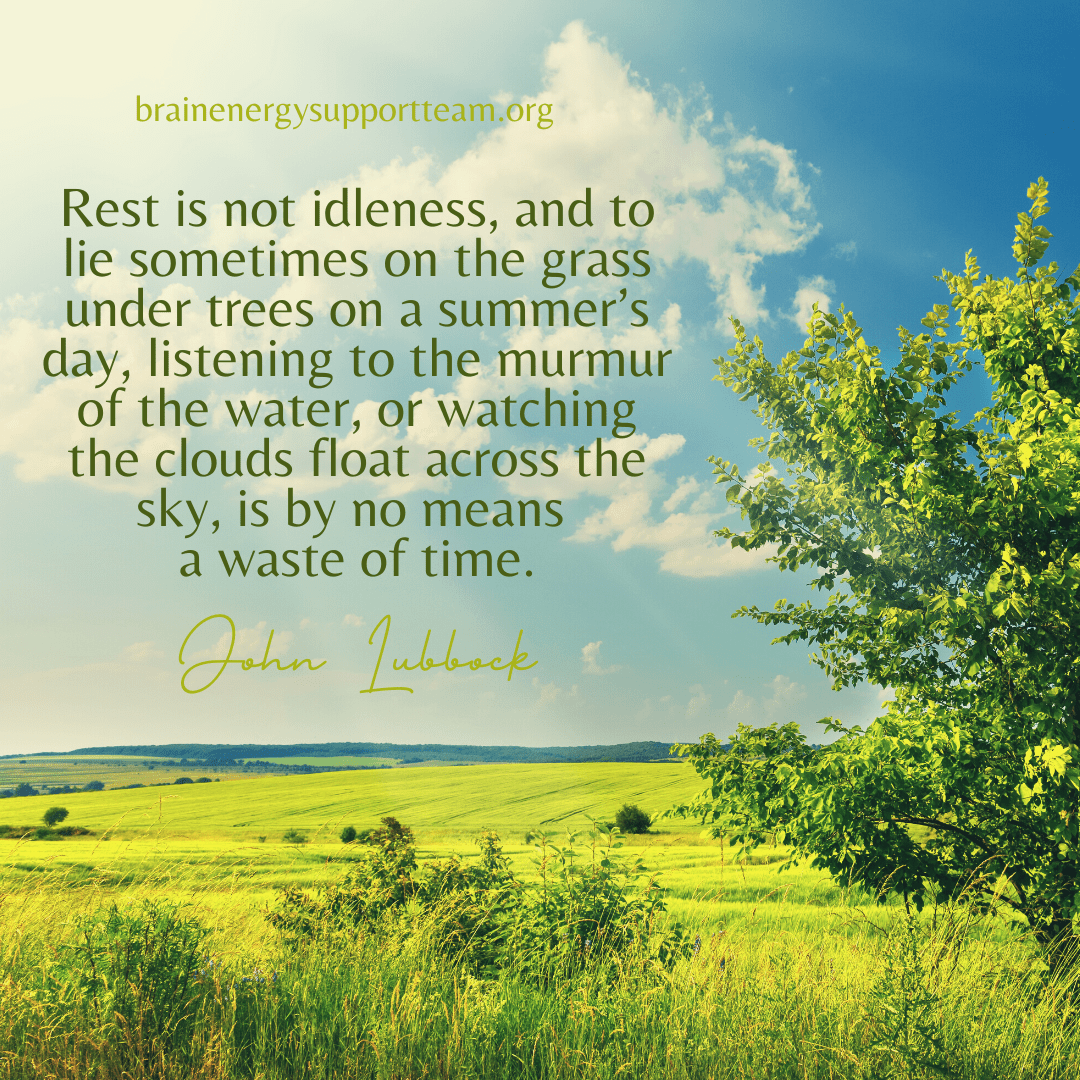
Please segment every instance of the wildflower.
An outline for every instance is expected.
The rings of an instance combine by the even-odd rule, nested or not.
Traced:
[[[722,975],[725,971],[726,961],[724,958],[721,958],[719,966],[719,970]]]
[[[702,943],[700,933],[695,938],[692,951],[695,956],[699,953]]]

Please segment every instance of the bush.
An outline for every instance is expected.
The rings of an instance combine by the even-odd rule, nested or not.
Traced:
[[[402,850],[413,845],[413,833],[411,829],[400,824],[397,819],[390,815],[381,819],[381,826],[367,833],[366,842],[375,846],[379,846],[388,852]]]
[[[99,780],[92,780],[85,784],[82,789],[85,792],[100,791],[104,789],[104,783]]]
[[[283,842],[295,844],[303,844],[307,842],[306,835],[294,829],[289,829],[283,836]]]
[[[477,839],[482,854],[477,862],[465,863],[457,856],[418,867],[411,831],[390,817],[371,835],[377,848],[356,862],[338,883],[309,892],[288,885],[266,919],[298,947],[315,940],[350,939],[392,921],[407,935],[420,935],[482,975],[507,970],[540,985],[585,968],[601,970],[612,957],[630,958],[667,967],[688,951],[685,930],[677,923],[657,935],[653,925],[666,906],[654,876],[640,889],[633,882],[644,870],[639,859],[628,865],[617,856],[618,829],[593,833],[589,854],[584,856],[570,833],[565,847],[556,847],[540,836],[539,885],[528,885],[515,879],[496,833],[484,831]]]
[[[615,819],[615,825],[623,832],[629,834],[640,834],[647,833],[652,822],[650,816],[635,804],[624,804],[617,813]]]
[[[118,1064],[132,1070],[145,1063],[149,1054],[174,1055],[183,1060],[190,1050],[199,1022],[199,1001],[205,992],[197,973],[201,945],[209,931],[192,918],[183,917],[178,906],[147,900],[137,907],[123,911],[114,904],[79,920],[77,942],[60,946],[60,962],[49,972],[50,995],[83,1013],[101,1035],[118,1050],[124,1060]]]
[[[46,826],[51,828],[64,820],[68,817],[69,812],[66,808],[58,806],[48,807],[42,816]]]
[[[20,784],[15,788],[13,793],[15,797],[24,797],[37,795],[38,793],[34,787],[25,782]]]
[[[181,776],[176,778],[173,782],[174,785],[187,784],[191,784],[195,782],[192,778],[185,776]]]
[[[354,842],[357,836],[357,830],[352,826],[350,825],[343,828],[340,834],[340,841],[347,844]]]

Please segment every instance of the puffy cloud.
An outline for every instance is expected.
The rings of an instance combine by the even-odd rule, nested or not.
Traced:
[[[700,684],[695,684],[689,688],[691,696],[688,702],[686,714],[687,719],[691,719],[697,716],[707,708],[711,700],[711,696],[705,692],[704,687]]]
[[[532,686],[540,691],[538,703],[541,707],[553,704],[564,697],[572,701],[578,698],[578,687],[575,683],[568,691],[558,686],[555,682],[543,683],[537,676],[532,679]]]
[[[599,651],[603,641],[597,641],[586,644],[582,649],[583,673],[594,675],[607,675],[621,670],[621,665],[615,665],[605,668],[600,663]]]
[[[165,652],[155,647],[155,643],[151,641],[130,644],[121,651],[121,660],[138,663],[150,660],[164,658]]]
[[[289,646],[294,636],[291,631],[268,630],[266,621],[261,621],[253,627],[237,627],[232,652],[233,659],[243,659],[249,657],[260,660],[266,651],[270,632],[275,636],[269,641],[268,655],[275,658],[280,657]],[[195,650],[185,650],[184,661],[186,665],[206,660],[216,660],[224,657],[228,651],[230,642],[230,632],[225,630],[213,645]],[[208,633],[213,633],[220,624],[214,622],[213,627]],[[205,641],[209,635],[204,633],[198,641]]]
[[[773,693],[763,701],[763,710],[770,719],[777,718],[787,721],[794,719],[794,707],[807,697],[806,687],[781,674],[777,674],[769,685]]]
[[[587,516],[569,539],[578,543],[609,539],[615,552],[638,547],[660,550],[659,569],[685,577],[716,577],[762,569],[773,552],[771,547],[752,552],[734,548],[715,537],[714,530],[722,514],[715,508],[713,492],[701,491],[696,479],[681,477],[673,494],[663,499],[664,481],[650,466],[677,453],[684,443],[683,436],[666,435],[651,439],[642,435],[640,443],[650,469],[641,479],[623,478],[613,479],[606,486],[598,482],[595,492],[608,498],[607,505]],[[663,516],[655,518],[651,507],[659,495]],[[697,495],[686,511],[676,509],[692,495]]]
[[[830,293],[835,289],[835,284],[819,274],[810,279],[802,279],[794,298],[793,310],[787,317],[801,330],[805,330],[813,312],[813,305],[817,303],[820,311],[829,311],[831,303]]]
[[[726,709],[727,718],[733,727],[740,723],[760,725],[763,721],[785,723],[799,720],[795,707],[807,696],[806,687],[779,673],[764,689],[772,692],[759,700],[739,689]]]

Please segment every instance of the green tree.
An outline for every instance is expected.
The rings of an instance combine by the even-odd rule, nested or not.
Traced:
[[[650,815],[635,804],[624,804],[615,815],[615,824],[623,833],[632,834],[647,833],[652,822]]]
[[[44,824],[50,828],[66,819],[69,812],[65,807],[54,806],[48,808],[43,815]]]
[[[814,313],[805,345],[774,366],[736,320],[736,346],[718,361],[720,380],[755,407],[771,435],[753,442],[765,460],[746,478],[733,463],[712,458],[719,481],[750,524],[744,533],[721,532],[736,548],[771,549],[781,570],[813,569],[810,587],[825,599],[735,611],[770,626],[791,627],[776,642],[808,641],[836,689],[865,681],[892,690],[893,697],[866,730],[823,721],[840,738],[819,750],[808,747],[798,727],[741,728],[727,748],[710,735],[682,749],[711,784],[698,801],[679,810],[753,845],[772,832],[792,845],[793,856],[873,889],[898,891],[918,905],[929,895],[1004,902],[1026,917],[1056,963],[1074,941],[1072,920],[1080,908],[1080,594],[1080,365],[1078,359],[1080,270],[1065,278],[1054,264],[1041,266],[1051,234],[1038,220],[1049,210],[1042,178],[1027,190],[1032,203],[1015,230],[1016,279],[985,277],[969,252],[963,274],[942,273],[957,319],[950,335],[950,306],[936,304],[917,333],[900,329],[900,356],[890,369],[865,339],[851,312]],[[949,407],[949,393],[980,363],[992,387],[990,405],[963,423]]]

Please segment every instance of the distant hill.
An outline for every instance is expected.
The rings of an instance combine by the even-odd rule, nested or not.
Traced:
[[[552,747],[494,746],[344,742],[310,744],[174,744],[102,746],[81,748],[66,752],[73,754],[100,754],[183,758],[208,762],[291,757],[341,757],[346,756],[395,758],[407,765],[424,761],[461,761],[503,763],[642,762],[676,760],[669,756],[670,742],[645,741],[611,745]]]

